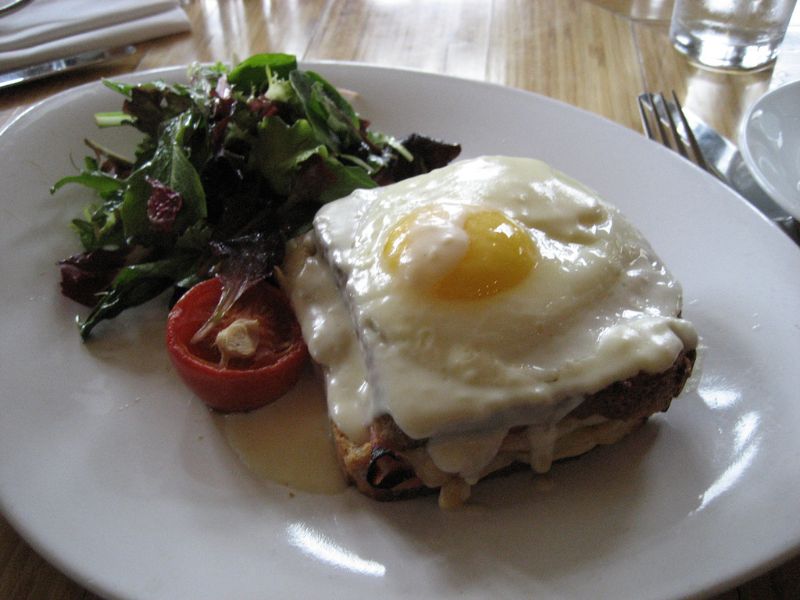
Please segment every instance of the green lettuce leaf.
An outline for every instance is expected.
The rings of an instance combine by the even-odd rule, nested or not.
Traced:
[[[252,56],[241,62],[231,70],[228,76],[228,81],[238,90],[245,93],[257,93],[265,91],[269,84],[269,72],[283,79],[288,78],[289,74],[297,68],[296,58],[292,55],[279,53],[266,53]]]
[[[87,339],[93,329],[100,321],[115,317],[128,308],[142,304],[156,297],[176,282],[190,276],[193,271],[197,258],[194,253],[178,253],[161,260],[131,265],[123,268],[113,280],[109,289],[102,294],[101,298],[84,321],[78,323],[82,339]]]
[[[190,115],[175,118],[165,130],[152,159],[134,172],[128,179],[128,184],[121,207],[121,213],[126,237],[139,238],[145,240],[151,240],[154,233],[151,228],[147,213],[147,205],[153,189],[147,178],[155,179],[182,196],[183,204],[175,224],[175,230],[180,232],[207,216],[207,210],[205,193],[199,173],[188,157],[183,145],[192,120]]]
[[[295,174],[300,164],[315,154],[327,154],[326,149],[319,142],[307,120],[301,119],[289,126],[279,117],[264,118],[258,128],[258,134],[251,153],[251,166],[259,171],[277,194],[288,195],[291,190]]]
[[[307,118],[319,140],[323,143],[334,153],[339,153],[360,144],[361,138],[359,130],[360,122],[355,112],[348,102],[326,81],[320,76],[312,72],[293,71],[290,75],[289,79],[296,92],[306,114]]]

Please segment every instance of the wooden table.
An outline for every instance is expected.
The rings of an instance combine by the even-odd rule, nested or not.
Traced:
[[[537,92],[594,112],[641,132],[635,97],[642,91],[676,91],[683,102],[732,139],[748,105],[770,88],[800,78],[800,12],[799,8],[775,65],[768,70],[744,74],[725,74],[695,68],[671,48],[667,36],[672,0],[317,0],[190,0],[185,6],[192,23],[192,32],[140,44],[136,55],[117,63],[0,92],[0,128],[29,105],[52,94],[101,77],[196,61],[227,61],[263,51],[284,51],[305,59],[335,59],[414,68],[500,83]],[[21,539],[4,519],[0,519],[0,599],[72,599],[96,597],[51,567]],[[800,559],[796,558],[724,594],[719,598],[788,599],[800,598]]]

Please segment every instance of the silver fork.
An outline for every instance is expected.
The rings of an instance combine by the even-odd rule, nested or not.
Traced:
[[[702,148],[710,149],[712,160],[707,160],[698,141],[695,131],[673,90],[671,101],[666,99],[663,94],[644,93],[638,96],[638,104],[644,129],[647,137],[664,145],[718,178],[724,183],[735,190],[775,223],[796,243],[800,246],[800,223],[780,207],[763,192],[751,177],[736,147],[692,114],[692,119],[699,135],[706,145]]]
[[[643,124],[647,137],[660,143],[696,164],[705,170],[713,172],[707,164],[696,138],[687,120],[677,96],[673,90],[671,102],[661,94],[644,93],[638,96],[638,105]]]

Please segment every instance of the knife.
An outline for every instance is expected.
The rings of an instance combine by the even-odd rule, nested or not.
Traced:
[[[135,52],[135,46],[130,45],[109,49],[93,50],[46,62],[0,73],[0,89],[44,78],[59,73],[66,72],[127,56]]]
[[[760,187],[751,174],[736,145],[716,131],[690,110],[683,107],[683,111],[701,150],[709,171],[738,193],[757,209],[774,222],[796,243],[800,246],[800,223],[782,208]]]

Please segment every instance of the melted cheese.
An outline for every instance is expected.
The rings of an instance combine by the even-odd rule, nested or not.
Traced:
[[[585,188],[537,160],[492,157],[466,161],[384,188],[362,191],[325,206],[315,218],[315,233],[290,245],[286,267],[288,287],[310,351],[325,373],[330,416],[353,441],[365,441],[369,422],[387,412],[410,437],[429,440],[426,450],[440,471],[476,481],[497,454],[499,445],[511,427],[528,426],[530,461],[536,471],[546,471],[554,455],[556,424],[589,394],[642,371],[656,373],[667,370],[684,348],[694,348],[698,339],[690,323],[679,318],[682,291],[641,235],[614,209]],[[397,277],[381,257],[394,230],[413,211],[439,204],[500,212],[526,231],[535,245],[539,261],[529,276],[502,293],[476,300],[441,300],[408,285],[409,277]],[[416,255],[426,256],[421,243],[408,243]],[[421,240],[431,239],[431,227],[425,228]]]

